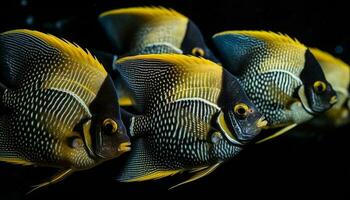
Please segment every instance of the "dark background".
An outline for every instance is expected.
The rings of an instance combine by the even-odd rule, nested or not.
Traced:
[[[141,183],[121,184],[114,180],[126,156],[109,162],[90,170],[79,172],[59,183],[25,196],[30,187],[53,174],[55,169],[16,166],[0,163],[0,199],[78,199],[165,198],[179,197],[186,198],[202,198],[249,199],[253,198],[270,199],[284,199],[288,198],[303,199],[350,199],[349,133],[349,125],[341,128],[316,128],[306,125],[291,133],[266,143],[249,147],[236,158],[225,164],[210,175],[198,181],[170,191],[166,189],[189,176],[181,175],[160,180]],[[210,37],[220,31],[237,29],[269,30],[285,33],[297,38],[308,46],[315,46],[334,54],[349,63],[350,36],[348,27],[349,23],[349,6],[335,1],[311,3],[294,1],[285,1],[270,3],[249,0],[235,1],[214,0],[210,1],[186,1],[156,0],[152,1],[132,0],[78,1],[68,0],[46,1],[15,0],[11,1],[0,1],[0,32],[20,28],[29,28],[51,33],[77,43],[83,47],[108,51],[113,50],[97,22],[98,13],[115,8],[150,5],[160,5],[173,8],[192,19],[199,26],[210,46]]]

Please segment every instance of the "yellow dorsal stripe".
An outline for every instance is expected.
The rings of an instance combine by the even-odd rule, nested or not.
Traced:
[[[104,12],[105,13],[100,14],[99,18],[111,15],[137,15],[143,17],[149,18],[150,17],[154,18],[155,17],[162,17],[167,16],[183,18],[188,18],[172,9],[168,9],[163,7],[132,7],[130,8],[126,8],[116,9]]]
[[[108,74],[107,73],[104,68],[99,62],[88,50],[84,51],[81,47],[76,44],[73,44],[68,41],[64,39],[62,40],[52,35],[43,33],[42,32],[24,29],[16,29],[18,30],[13,30],[2,33],[3,34],[12,34],[10,33],[25,34],[30,35],[36,37],[51,46],[57,49],[64,54],[73,59],[83,64],[90,65],[88,66],[100,68],[98,69],[106,74]]]
[[[282,43],[286,43],[298,46],[303,48],[307,48],[305,46],[296,39],[293,39],[289,36],[287,34],[277,33],[269,31],[260,31],[242,30],[239,30],[235,31],[226,31],[218,33],[213,36],[214,37],[222,35],[227,35],[231,34],[247,36],[253,37],[257,39],[272,43],[276,43],[277,42]]]
[[[341,60],[328,53],[324,51],[322,51],[316,48],[310,48],[310,50],[312,53],[320,63],[321,62],[329,63],[349,69],[349,65],[344,62]]]
[[[125,57],[118,60],[116,62],[120,64],[124,62],[136,60],[148,60],[159,61],[170,64],[178,66],[187,66],[186,70],[189,71],[195,71],[218,70],[222,70],[222,67],[211,61],[206,59],[193,56],[190,56],[178,54],[149,54],[145,55],[140,55]]]
[[[153,180],[163,178],[165,177],[174,175],[183,171],[184,170],[171,170],[167,171],[160,171],[154,172],[150,174],[132,179],[130,179],[122,182],[139,182],[149,180]]]

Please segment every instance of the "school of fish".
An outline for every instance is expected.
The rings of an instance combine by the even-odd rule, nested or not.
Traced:
[[[285,34],[267,31],[245,30],[228,30],[213,35],[212,42],[216,51],[210,50],[200,30],[192,20],[174,10],[161,7],[133,7],[110,10],[100,14],[98,19],[104,32],[114,48],[114,52],[88,51],[69,41],[35,30],[18,29],[0,33],[0,162],[23,165],[47,166],[59,169],[57,174],[34,187],[30,192],[60,181],[77,171],[86,170],[122,155],[127,157],[116,180],[122,182],[136,182],[159,179],[184,172],[195,174],[170,188],[174,188],[206,176],[241,152],[247,144],[264,142],[287,132],[300,124],[309,123],[315,127],[326,126],[342,126],[350,123],[350,67],[345,62],[317,48],[310,48]]]

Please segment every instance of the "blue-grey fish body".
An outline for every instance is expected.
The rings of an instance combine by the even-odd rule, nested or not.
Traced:
[[[86,52],[77,46],[52,36],[37,31],[23,30],[14,30],[0,34],[0,49],[1,85],[0,141],[0,161],[26,165],[32,164],[55,167],[67,170],[56,178],[58,179],[75,170],[88,169],[104,161],[118,156],[128,150],[129,139],[120,117],[119,107],[116,102],[118,98],[112,81],[103,67],[90,53]]]
[[[141,181],[160,178],[183,171],[205,169],[191,180],[201,177],[215,169],[219,164],[233,157],[241,150],[241,146],[254,138],[266,124],[262,116],[249,101],[236,78],[219,66],[212,62],[201,58],[172,54],[153,54],[128,57],[116,61],[116,66],[123,79],[128,83],[136,101],[136,105],[140,107],[141,114],[130,118],[129,133],[134,138],[133,149],[128,162],[119,179],[123,181]]]
[[[266,118],[270,127],[279,127],[294,124],[299,124],[313,118],[314,115],[321,113],[329,109],[336,102],[336,94],[326,79],[319,64],[309,50],[303,45],[297,41],[292,39],[287,36],[270,32],[258,31],[228,31],[214,35],[213,40],[221,56],[224,65],[228,70],[239,78],[248,96]]]

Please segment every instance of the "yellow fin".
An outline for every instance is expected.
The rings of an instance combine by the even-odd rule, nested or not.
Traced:
[[[116,9],[104,12],[99,16],[100,18],[103,17],[111,15],[138,15],[145,18],[150,17],[154,18],[155,17],[159,17],[170,16],[175,17],[188,18],[183,15],[172,9],[168,9],[163,7],[129,7],[131,8],[126,8]]]
[[[120,106],[130,106],[134,105],[133,100],[129,97],[122,97],[118,99],[118,102]]]
[[[143,176],[132,179],[126,180],[122,182],[138,182],[150,180],[154,180],[162,178],[169,176],[172,176],[183,171],[184,170],[169,170],[165,171],[157,171]]]
[[[170,188],[168,189],[170,190],[187,183],[192,182],[201,178],[213,172],[216,168],[220,166],[221,162],[220,162],[216,164],[201,171],[200,171],[193,176],[189,179]]]
[[[294,124],[289,125],[283,128],[272,135],[263,139],[260,140],[255,143],[258,144],[265,142],[274,138],[283,134],[297,126],[299,124],[294,123]]]
[[[309,48],[311,52],[319,62],[331,63],[340,67],[342,67],[348,69],[349,69],[349,65],[344,62],[340,59],[339,59],[328,53],[319,49],[315,48]]]
[[[27,161],[17,158],[8,158],[0,157],[0,161],[2,162],[6,162],[12,164],[22,165],[26,166],[30,165],[34,165],[34,163]]]
[[[30,35],[36,37],[51,46],[59,50],[63,53],[67,55],[67,56],[77,60],[82,63],[88,65],[92,67],[98,67],[102,73],[103,71],[106,75],[107,73],[104,68],[99,62],[88,50],[84,51],[81,47],[75,44],[73,44],[68,41],[64,39],[62,40],[52,35],[43,33],[42,32],[24,29],[16,29],[18,30],[13,30],[2,33],[1,34],[1,35],[10,34],[25,34]]]
[[[239,30],[235,31],[226,31],[215,34],[213,37],[230,34],[242,35],[251,37],[271,43],[286,43],[298,46],[303,48],[307,48],[305,46],[296,39],[293,39],[289,36],[287,34],[277,33],[269,31],[259,31],[243,30],[237,31]]]
[[[194,173],[200,171],[201,171],[208,168],[208,166],[204,166],[206,167],[202,167],[196,168],[191,170],[190,173]]]
[[[178,66],[186,66],[185,68],[188,72],[191,71],[207,71],[220,70],[221,73],[222,71],[222,67],[211,61],[200,57],[191,56],[187,55],[175,54],[148,54],[146,55],[140,55],[125,57],[120,59],[116,61],[118,63],[117,64],[129,61],[138,60],[157,60],[166,63],[172,64]]]
[[[27,195],[38,189],[42,188],[47,186],[58,182],[62,180],[72,174],[75,171],[72,169],[65,169],[67,170],[63,170],[59,172],[47,181],[43,183],[33,186],[33,189],[28,192]]]

